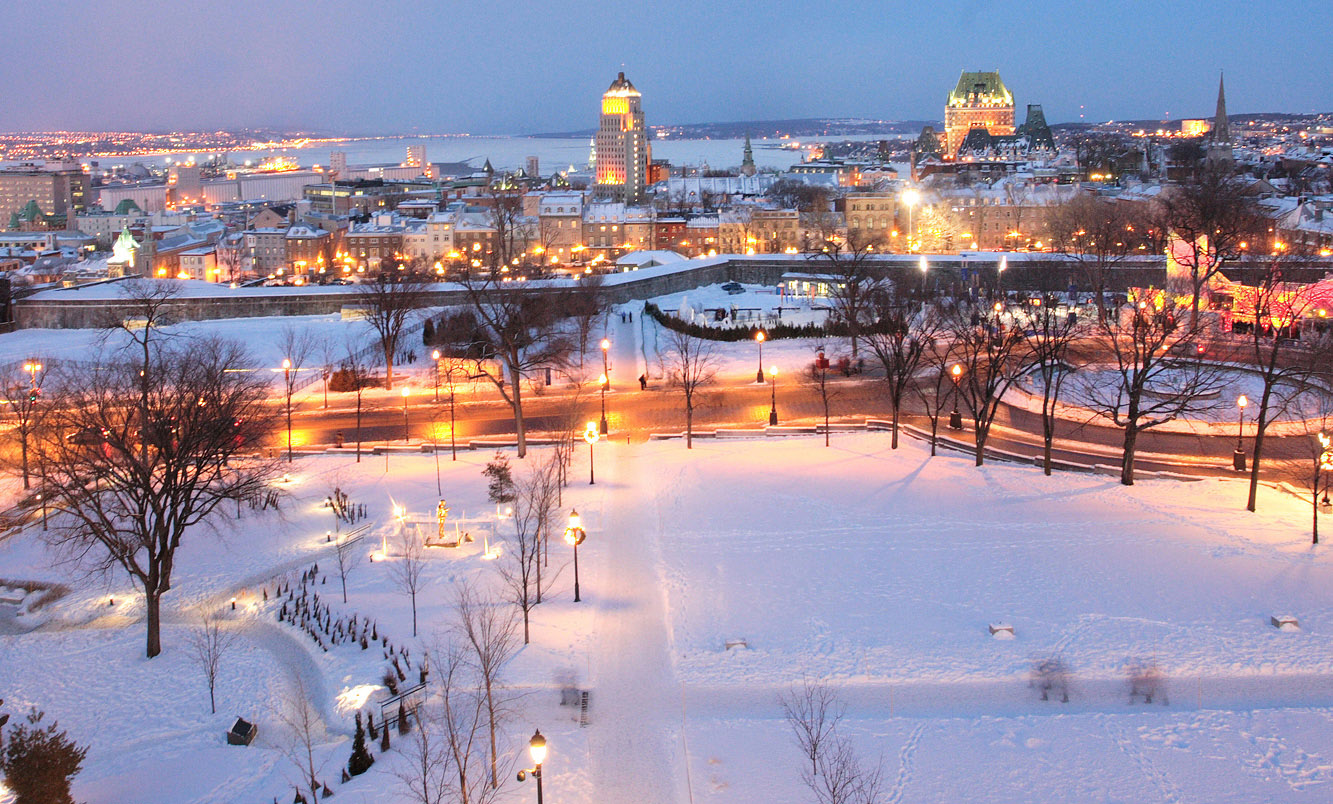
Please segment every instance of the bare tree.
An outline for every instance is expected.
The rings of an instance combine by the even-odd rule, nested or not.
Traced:
[[[1313,314],[1314,303],[1307,290],[1284,281],[1284,271],[1290,256],[1280,251],[1270,259],[1256,287],[1237,286],[1232,288],[1237,319],[1248,319],[1244,323],[1249,329],[1246,347],[1248,362],[1261,379],[1262,391],[1255,407],[1255,430],[1246,510],[1256,511],[1258,487],[1267,429],[1274,419],[1299,402],[1317,367],[1326,366],[1330,351],[1330,333],[1310,332],[1304,348],[1295,348],[1293,339],[1301,320]]]
[[[881,280],[874,268],[871,258],[876,248],[874,241],[851,236],[845,241],[832,237],[817,243],[806,259],[819,265],[815,270],[828,277],[829,298],[832,304],[835,322],[845,328],[851,345],[852,359],[857,360],[863,330],[871,324],[876,311],[874,301],[880,288]]]
[[[457,640],[464,645],[467,658],[484,690],[485,714],[490,743],[490,781],[492,789],[499,786],[499,756],[497,746],[497,731],[506,701],[503,694],[502,671],[518,651],[517,619],[513,608],[505,602],[477,592],[467,583],[459,585],[455,601],[455,620],[453,631]]]
[[[924,412],[930,425],[930,456],[935,456],[937,452],[939,422],[944,410],[951,400],[957,398],[958,390],[957,383],[951,374],[952,354],[951,347],[939,345],[932,341],[923,348],[920,358],[923,372],[929,379],[929,383],[923,382],[913,384],[909,386],[922,404]]]
[[[525,376],[540,369],[556,368],[564,364],[573,345],[562,328],[562,318],[569,309],[570,294],[566,292],[537,293],[514,285],[496,271],[492,270],[469,276],[461,281],[476,321],[480,349],[474,360],[475,373],[492,382],[513,411],[516,430],[518,457],[526,457],[527,447],[522,388]],[[491,365],[491,360],[498,361],[498,366]]]
[[[1302,420],[1305,434],[1294,438],[1301,446],[1296,452],[1279,464],[1280,473],[1297,486],[1304,493],[1308,493],[1311,506],[1311,534],[1312,544],[1319,544],[1319,532],[1318,527],[1321,508],[1328,509],[1330,502],[1329,492],[1330,474],[1333,470],[1333,440],[1329,437],[1333,429],[1333,402],[1328,391],[1321,389],[1317,396],[1316,410],[1305,411],[1306,415]]]
[[[393,772],[400,782],[405,798],[414,804],[444,804],[453,800],[450,796],[453,779],[452,761],[447,724],[441,724],[441,717],[422,704],[411,710],[418,724],[398,746],[406,761],[395,765]]]
[[[1110,276],[1116,265],[1129,256],[1141,252],[1140,245],[1146,245],[1142,231],[1148,224],[1135,214],[1132,205],[1092,194],[1080,193],[1052,211],[1049,223],[1052,248],[1078,264],[1096,303],[1099,321],[1106,318],[1105,294]]]
[[[456,642],[450,642],[431,651],[437,679],[437,694],[432,703],[416,709],[417,727],[403,749],[409,759],[395,771],[410,801],[416,804],[490,804],[498,799],[512,764],[512,757],[500,760],[499,784],[491,786],[487,767],[485,698],[464,648]]]
[[[343,359],[340,372],[345,383],[349,383],[356,396],[356,463],[361,462],[363,395],[365,387],[370,383],[369,369],[361,355],[361,346],[357,339],[349,338],[346,344],[346,355]]]
[[[808,364],[803,374],[803,383],[813,390],[821,401],[824,421],[825,447],[830,445],[830,402],[839,395],[838,391],[830,386],[828,372],[829,362],[824,353],[824,346],[821,344],[815,348],[815,359]]]
[[[338,364],[342,346],[338,339],[327,335],[317,339],[315,347],[320,367],[323,386],[323,407],[326,411],[328,407],[328,399],[329,383]]]
[[[848,739],[841,735],[835,735],[818,757],[817,772],[802,771],[802,779],[811,790],[819,804],[876,804],[882,795],[884,783],[884,774],[882,758],[874,767],[867,767],[863,762]]]
[[[1178,239],[1173,247],[1176,261],[1189,271],[1188,289],[1191,294],[1189,330],[1199,331],[1199,308],[1204,289],[1226,262],[1237,258],[1246,250],[1241,246],[1262,235],[1267,226],[1245,181],[1236,175],[1232,166],[1219,160],[1207,160],[1185,181],[1165,189],[1156,201],[1156,226],[1164,233],[1173,233]]]
[[[1174,310],[1142,300],[1116,311],[1114,318],[1099,325],[1102,349],[1114,362],[1107,367],[1114,375],[1110,382],[1097,371],[1091,371],[1080,385],[1080,395],[1098,415],[1123,429],[1121,481],[1123,485],[1133,485],[1137,440],[1141,433],[1192,412],[1207,410],[1216,405],[1210,398],[1221,385],[1222,376],[1216,364],[1196,358],[1200,331],[1177,322]]]
[[[281,752],[297,773],[300,783],[294,785],[301,795],[310,794],[306,800],[312,803],[318,801],[320,791],[324,786],[318,777],[327,763],[318,756],[318,748],[325,738],[326,728],[318,711],[312,703],[302,678],[297,674],[294,679],[294,687],[274,716],[289,732],[279,746]]]
[[[281,366],[282,389],[284,393],[287,436],[287,462],[292,463],[292,444],[291,440],[292,422],[292,398],[300,381],[299,373],[315,351],[316,344],[309,332],[289,324],[283,326],[279,334],[277,344],[284,356]]]
[[[845,713],[845,705],[839,698],[835,690],[826,682],[805,677],[799,685],[795,684],[779,694],[779,702],[788,725],[798,746],[810,763],[810,772],[817,775],[819,758],[826,750],[828,742],[833,739],[836,728]]]
[[[421,577],[424,571],[426,562],[424,553],[425,549],[422,540],[417,537],[414,531],[404,525],[399,534],[398,542],[399,554],[396,561],[390,564],[390,574],[394,582],[403,593],[409,596],[411,603],[413,623],[413,637],[417,636],[417,595],[421,588]]]
[[[518,483],[513,508],[513,532],[500,561],[496,562],[498,571],[514,603],[523,614],[524,645],[530,643],[530,614],[533,608],[540,603],[544,588],[551,584],[553,577],[549,574],[543,579],[541,569],[541,552],[544,530],[548,528],[554,516],[556,477],[555,462],[545,462],[532,467]]]
[[[141,358],[139,368],[140,423],[143,430],[149,427],[148,399],[154,379],[150,373],[157,329],[172,323],[171,312],[181,291],[179,283],[171,280],[135,279],[120,284],[120,294],[131,314],[127,316],[120,316],[116,307],[109,308],[104,326],[109,331],[118,330],[128,335]],[[147,440],[143,443],[141,458],[147,463]]]
[[[1027,314],[1026,326],[1020,330],[1028,353],[1027,361],[1034,370],[1033,375],[1041,382],[1043,442],[1043,471],[1048,477],[1052,472],[1052,452],[1057,409],[1066,380],[1072,371],[1069,355],[1070,346],[1080,332],[1075,315],[1058,313],[1055,297],[1048,295],[1034,300],[1038,305]]]
[[[347,593],[347,578],[351,571],[357,567],[361,561],[362,551],[357,547],[361,537],[348,538],[348,534],[342,534],[335,539],[335,559],[341,585],[342,597],[344,604],[348,602]]]
[[[663,333],[665,348],[661,353],[662,369],[668,380],[668,384],[681,392],[685,405],[686,421],[687,449],[692,449],[693,419],[700,389],[712,383],[716,376],[719,360],[714,343],[674,329],[666,329]]]
[[[403,333],[418,311],[427,305],[430,296],[428,284],[418,280],[406,278],[397,282],[388,281],[389,277],[381,276],[379,280],[358,285],[358,299],[364,310],[366,320],[378,338],[384,357],[386,369],[385,388],[392,391],[394,357],[397,352]]]
[[[144,593],[147,622],[147,657],[160,654],[160,600],[171,587],[178,550],[187,533],[211,518],[223,501],[261,495],[278,467],[250,454],[269,432],[273,416],[267,402],[267,385],[239,345],[206,338],[175,349],[159,348],[149,364],[147,392],[136,407],[132,403],[144,383],[136,365],[104,361],[94,369],[76,370],[62,383],[62,404],[52,408],[49,430],[38,443],[40,477],[54,510],[50,540],[102,571],[122,569]]]
[[[50,368],[31,360],[24,363],[14,363],[7,367],[0,379],[0,397],[11,409],[13,425],[11,434],[20,443],[20,470],[24,489],[30,489],[30,450],[42,425],[46,405],[41,398],[41,389]]]
[[[882,758],[875,767],[866,767],[849,740],[839,732],[838,726],[845,712],[845,705],[826,682],[807,679],[780,694],[779,701],[796,743],[810,764],[801,770],[801,778],[820,804],[875,804],[881,796],[884,776]]]
[[[1023,336],[1017,327],[1005,325],[1002,318],[1003,304],[996,301],[993,306],[975,308],[960,304],[949,313],[947,328],[953,340],[953,353],[961,368],[957,383],[957,392],[974,422],[975,462],[977,466],[983,465],[985,446],[1004,393],[1029,368],[1028,356],[1023,349]]]
[[[900,415],[906,393],[926,361],[942,328],[942,319],[933,306],[918,304],[902,291],[898,283],[882,285],[872,299],[874,323],[865,333],[865,341],[884,371],[885,386],[892,409],[891,449],[898,448]]]
[[[234,643],[235,635],[222,630],[220,623],[217,619],[205,616],[199,625],[191,631],[187,638],[191,657],[204,675],[208,687],[211,713],[216,715],[216,704],[215,693],[222,662],[224,658]]]

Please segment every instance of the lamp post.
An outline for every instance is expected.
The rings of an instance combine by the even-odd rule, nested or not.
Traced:
[[[776,383],[778,372],[777,366],[770,366],[769,375],[770,373],[771,395],[771,405],[769,417],[769,426],[775,426],[778,424],[778,418],[776,410]]]
[[[576,510],[571,510],[569,518],[569,524],[565,531],[565,541],[573,546],[574,560],[574,602],[581,602],[579,578],[578,547],[586,537],[586,532],[581,526],[581,518]]]
[[[409,430],[408,405],[409,389],[405,386],[401,388],[401,393],[403,400],[404,428],[404,438],[405,442],[410,441]]]
[[[590,454],[590,485],[595,485],[594,456],[593,447],[600,437],[597,428],[597,423],[589,421],[585,429],[584,440],[589,444]]]
[[[292,463],[292,409],[291,405],[292,391],[292,386],[290,380],[291,363],[290,359],[284,358],[282,362],[282,366],[284,373],[284,387],[286,398],[286,420],[287,442],[287,462]]]
[[[606,413],[606,393],[609,389],[609,352],[610,342],[608,338],[603,338],[600,344],[603,356],[604,371],[599,379],[601,391],[601,415],[599,431],[601,435],[607,435],[609,431]]]
[[[441,358],[441,352],[437,349],[432,352],[433,365],[434,391],[434,399],[435,403],[439,403],[439,362]]]
[[[913,212],[914,206],[920,201],[920,195],[918,191],[914,189],[907,189],[902,194],[902,201],[908,208],[909,217],[908,236],[908,252],[912,251],[915,238],[913,219]]]
[[[537,729],[529,742],[530,755],[534,763],[534,769],[521,769],[517,775],[518,781],[523,782],[530,773],[536,781],[537,785],[537,804],[543,804],[542,775],[542,766],[546,757],[547,749],[545,739]]]
[[[766,339],[766,334],[761,330],[756,332],[755,336],[755,340],[758,345],[758,366],[756,382],[762,384],[765,380],[763,368],[762,351],[763,344]]]
[[[962,369],[961,364],[954,364],[950,370],[954,386],[953,404],[948,427],[953,430],[960,430],[963,428],[961,415],[958,407],[959,385]]]
[[[1243,394],[1238,397],[1237,402],[1239,411],[1238,420],[1238,431],[1236,448],[1233,454],[1233,467],[1235,471],[1242,472],[1246,470],[1247,461],[1245,453],[1242,448],[1243,440],[1243,426],[1244,410],[1248,403],[1247,397]]]

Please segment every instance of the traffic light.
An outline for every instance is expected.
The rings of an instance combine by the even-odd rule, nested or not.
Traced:
[[[38,400],[40,393],[39,389],[35,388],[31,388],[29,395],[29,402],[34,404]]]

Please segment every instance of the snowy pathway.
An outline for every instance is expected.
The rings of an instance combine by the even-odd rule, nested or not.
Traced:
[[[591,725],[589,750],[596,800],[602,804],[664,804],[688,801],[681,783],[684,764],[679,736],[681,697],[669,643],[664,584],[658,574],[658,517],[644,515],[652,509],[643,505],[644,473],[652,471],[634,454],[616,448],[606,450],[600,532],[606,534],[606,544],[600,562],[605,569],[597,574],[595,595],[587,595],[597,606],[593,662]]]

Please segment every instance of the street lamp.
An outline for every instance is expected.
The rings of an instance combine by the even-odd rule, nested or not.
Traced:
[[[908,239],[908,252],[912,251],[915,238],[913,219],[913,212],[914,206],[920,201],[920,195],[918,191],[914,189],[907,189],[902,194],[902,201],[908,208],[909,216]]]
[[[580,516],[576,510],[570,510],[569,523],[564,533],[566,542],[573,546],[574,558],[574,602],[581,602],[579,579],[578,558],[578,547],[586,537],[586,531],[582,528]]]
[[[769,426],[777,426],[778,420],[776,409],[776,383],[778,371],[777,366],[770,366],[771,402],[771,407],[769,417]]]
[[[610,343],[609,339],[603,338],[600,344],[603,356],[604,371],[599,379],[601,390],[601,414],[600,427],[599,431],[601,435],[607,435],[609,431],[606,413],[606,393],[609,389],[609,358],[608,358]]]
[[[542,768],[547,752],[546,741],[538,729],[529,742],[530,755],[534,763],[534,768],[518,770],[517,778],[519,782],[525,781],[527,775],[531,774],[537,783],[537,804],[543,804],[542,775]]]
[[[1007,256],[1002,256],[1002,257],[997,269],[997,294],[1003,299],[1002,280],[1002,276],[1007,267]]]
[[[439,362],[441,359],[441,352],[437,349],[432,352],[434,375],[434,399],[435,403],[439,403]]]
[[[588,422],[583,435],[585,441],[589,444],[590,452],[590,485],[595,485],[594,458],[593,445],[599,440],[599,434],[597,428],[597,422]]]
[[[287,441],[287,462],[292,463],[292,408],[291,404],[292,392],[292,385],[290,381],[290,373],[292,365],[290,359],[284,358],[282,362],[282,366],[284,373],[284,386],[286,397],[286,419]]]
[[[409,389],[405,385],[401,390],[401,394],[403,399],[404,427],[404,438],[405,442],[410,441],[409,431],[408,408]]]
[[[762,348],[767,335],[761,330],[756,332],[755,336],[755,340],[758,345],[758,366],[756,382],[761,384],[765,381],[764,372],[762,366],[763,362],[762,357]]]
[[[953,430],[961,430],[963,427],[961,415],[957,405],[959,393],[959,385],[962,369],[961,364],[954,364],[950,370],[954,386],[953,408],[950,415],[949,428]]]
[[[1236,449],[1233,455],[1233,467],[1235,471],[1242,472],[1246,470],[1246,455],[1242,447],[1244,410],[1248,403],[1247,397],[1243,394],[1238,397],[1237,402],[1239,411],[1238,422],[1238,432]]]

